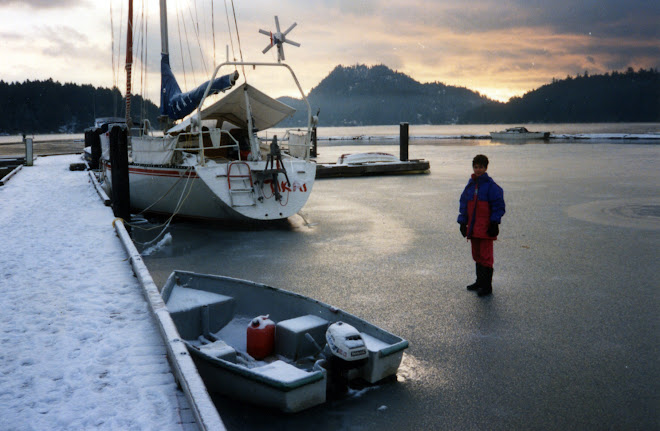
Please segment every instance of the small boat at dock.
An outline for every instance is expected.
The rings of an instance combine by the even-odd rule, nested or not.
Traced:
[[[324,403],[328,396],[348,389],[348,384],[358,380],[367,384],[374,384],[396,374],[409,342],[372,324],[339,309],[302,295],[258,283],[221,276],[179,271],[174,271],[164,285],[161,294],[179,333],[195,362],[208,390],[252,403],[291,412],[296,412]]]

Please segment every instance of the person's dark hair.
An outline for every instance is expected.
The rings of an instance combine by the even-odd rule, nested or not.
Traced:
[[[480,165],[487,169],[489,161],[488,158],[484,155],[480,154],[476,156],[475,156],[472,162],[472,165]]]

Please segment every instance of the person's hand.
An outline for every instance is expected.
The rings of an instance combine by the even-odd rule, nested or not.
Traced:
[[[467,236],[467,225],[465,224],[460,224],[460,232],[464,238],[465,237]]]
[[[487,231],[488,236],[493,237],[494,237],[498,236],[499,232],[499,224],[491,221],[489,227]]]

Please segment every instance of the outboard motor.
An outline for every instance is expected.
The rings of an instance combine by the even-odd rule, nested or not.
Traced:
[[[328,388],[327,393],[329,397],[341,396],[348,391],[349,372],[354,369],[363,366],[368,361],[368,352],[364,341],[360,333],[352,325],[339,321],[327,327],[326,338],[327,343],[326,348]]]

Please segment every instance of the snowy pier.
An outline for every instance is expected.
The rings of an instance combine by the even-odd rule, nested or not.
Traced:
[[[2,428],[16,430],[41,429],[56,430],[117,429],[172,430],[225,429],[207,394],[189,402],[191,387],[200,376],[181,374],[176,364],[170,365],[167,355],[173,340],[165,341],[160,334],[164,320],[154,312],[153,292],[143,293],[145,274],[134,275],[138,258],[129,254],[113,227],[114,216],[99,198],[86,172],[69,170],[69,164],[80,161],[80,155],[38,157],[33,166],[24,168],[0,189],[0,236],[15,239],[6,243],[2,258],[0,292],[0,413],[3,418]],[[208,423],[199,423],[199,411],[211,417]],[[177,388],[177,379],[186,393]]]

